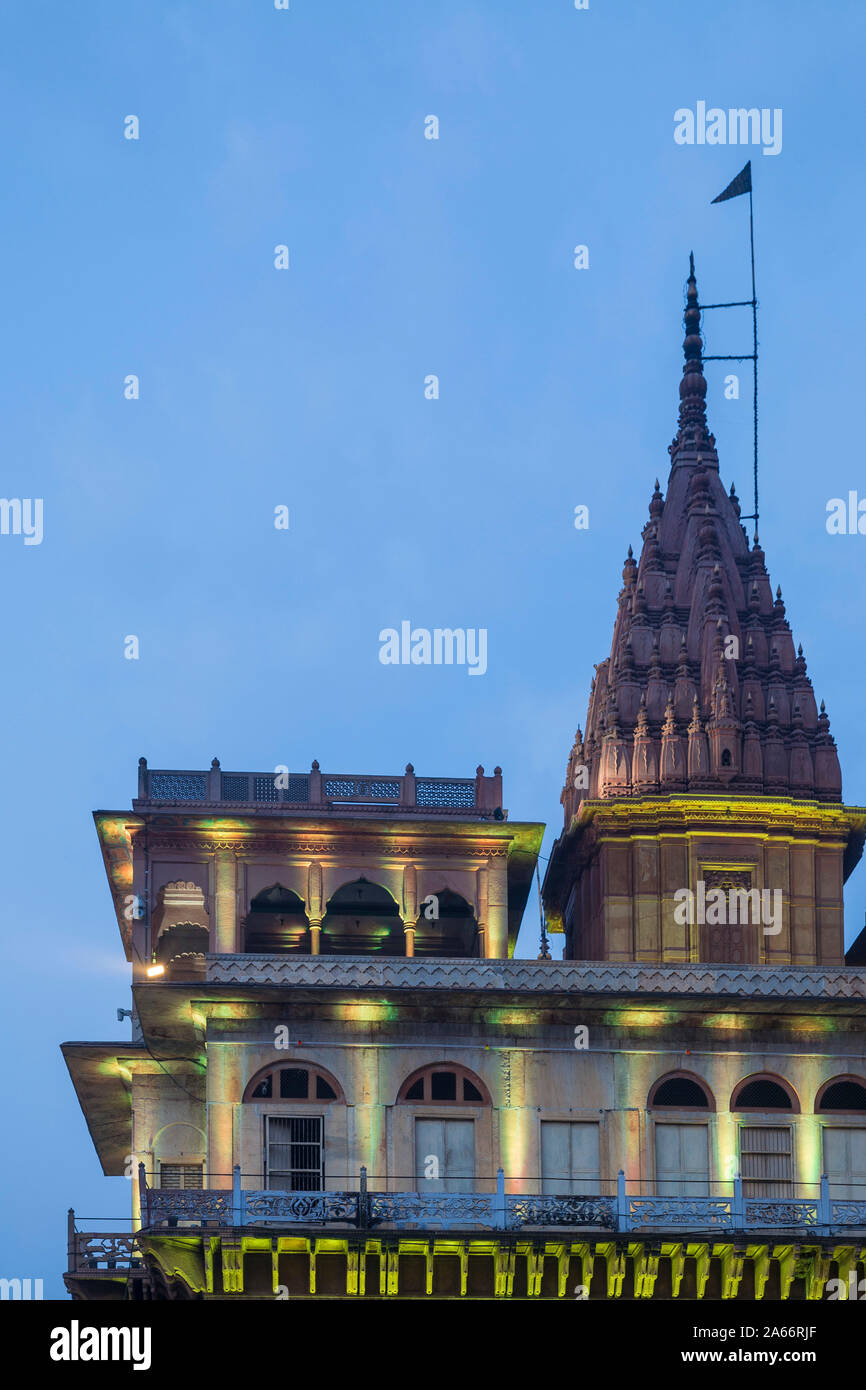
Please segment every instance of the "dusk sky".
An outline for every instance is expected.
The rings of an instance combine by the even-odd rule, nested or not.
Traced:
[[[103,1177],[58,1044],[128,1037],[129,981],[91,812],[130,807],[140,754],[154,767],[307,771],[316,758],[324,771],[468,777],[501,764],[510,818],[547,822],[544,856],[561,827],[560,786],[595,664],[608,655],[625,550],[638,545],[656,475],[665,489],[681,376],[683,292],[691,249],[704,301],[749,297],[748,198],[710,202],[752,158],[759,308],[761,545],[839,747],[846,804],[866,804],[866,742],[862,739],[866,537],[827,534],[827,502],[866,488],[862,456],[863,3],[834,0],[831,14],[804,0],[729,0],[724,6],[574,0],[295,0],[283,11],[270,0],[92,0],[48,6],[15,2],[0,21],[4,202],[4,497],[44,500],[42,543],[0,535],[4,590],[4,1102],[2,1274],[44,1278],[46,1297],[62,1298],[66,1207],[95,1229],[125,1226],[129,1184]],[[401,624],[487,630],[487,672],[472,679],[466,667],[382,665],[379,632]],[[751,366],[742,363],[740,399],[724,398],[725,363],[707,364],[709,422],[717,437],[722,478],[751,512]],[[699,106],[777,111],[777,149],[675,141],[675,112]],[[732,309],[704,321],[709,354],[751,351],[750,311]],[[846,887],[846,942],[865,921],[866,865]],[[517,954],[538,955],[538,910],[530,897]],[[589,507],[589,530],[573,527],[577,505]],[[289,529],[274,528],[276,507],[289,508]],[[275,247],[285,245],[290,268],[275,269]],[[575,246],[587,246],[588,268],[575,269]],[[140,399],[123,394],[134,373]]]

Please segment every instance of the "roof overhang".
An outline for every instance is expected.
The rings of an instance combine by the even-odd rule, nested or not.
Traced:
[[[132,1120],[131,1097],[132,1070],[137,1059],[146,1055],[144,1047],[131,1044],[84,1042],[62,1043],[61,1048],[90,1134],[104,1173],[108,1176],[123,1176],[132,1144]]]

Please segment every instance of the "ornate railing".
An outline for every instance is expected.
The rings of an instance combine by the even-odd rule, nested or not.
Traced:
[[[734,1179],[732,1196],[656,1196],[628,1195],[624,1173],[619,1173],[615,1197],[592,1194],[506,1194],[504,1172],[499,1170],[495,1192],[380,1192],[367,1189],[366,1170],[361,1170],[358,1191],[289,1192],[274,1190],[243,1190],[239,1168],[234,1169],[232,1189],[195,1190],[149,1189],[142,1164],[139,1171],[142,1221],[143,1227],[190,1225],[199,1226],[326,1225],[332,1222],[364,1229],[386,1226],[395,1230],[464,1227],[506,1231],[551,1227],[629,1232],[705,1232],[792,1231],[799,1234],[830,1235],[855,1228],[866,1231],[866,1201],[831,1199],[827,1177],[820,1178],[820,1195],[814,1199],[757,1199],[743,1196],[741,1178]]]
[[[74,1211],[70,1210],[68,1217],[68,1273],[82,1275],[136,1275],[144,1273],[144,1264],[137,1246],[137,1238],[134,1234],[81,1232],[75,1229]]]
[[[145,759],[139,759],[138,798],[133,802],[135,809],[174,805],[259,809],[282,809],[295,813],[323,814],[332,811],[386,811],[430,815],[507,816],[502,810],[502,776],[499,767],[488,777],[480,765],[474,778],[416,778],[412,764],[400,776],[323,773],[315,760],[309,773],[291,773],[285,767],[266,772],[225,772],[215,758],[209,770],[149,769]]]

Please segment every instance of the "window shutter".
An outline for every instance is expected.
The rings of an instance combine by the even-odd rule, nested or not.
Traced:
[[[708,1196],[708,1147],[707,1126],[702,1124],[684,1124],[663,1123],[655,1125],[656,1174],[656,1191],[659,1196]]]
[[[744,1196],[753,1198],[778,1199],[793,1197],[792,1131],[790,1126],[742,1126],[740,1132],[741,1171]]]
[[[474,1189],[475,1166],[474,1121],[461,1119],[449,1120],[418,1118],[415,1123],[416,1185],[419,1193],[449,1192],[470,1192]],[[426,1177],[426,1172],[430,1171],[427,1160],[432,1157],[438,1161],[438,1179]]]
[[[160,1187],[177,1190],[184,1189],[203,1189],[203,1164],[160,1163]]]
[[[545,1121],[541,1126],[542,1189],[545,1193],[590,1194],[597,1192],[600,1186],[599,1140],[599,1125],[593,1122],[565,1122]]]
[[[866,1201],[866,1128],[824,1127],[824,1170],[828,1179],[830,1194],[833,1198]]]

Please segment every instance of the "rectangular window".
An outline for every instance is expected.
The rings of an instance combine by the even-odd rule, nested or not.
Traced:
[[[203,1164],[160,1163],[160,1187],[168,1189],[203,1189]]]
[[[792,1129],[788,1126],[744,1126],[740,1127],[741,1176],[743,1180],[743,1196],[762,1199],[780,1199],[793,1197]]]
[[[866,1201],[866,1128],[824,1127],[824,1171],[828,1178],[830,1197]]]
[[[680,1124],[664,1122],[655,1124],[656,1192],[657,1196],[709,1196],[708,1147],[707,1126],[702,1124]]]
[[[323,1116],[297,1117],[267,1116],[266,1121],[266,1188],[288,1191],[324,1191],[324,1163]]]
[[[452,1192],[472,1192],[475,1188],[475,1166],[474,1121],[462,1119],[419,1119],[415,1121],[416,1188],[419,1193]]]
[[[599,1125],[593,1122],[562,1122],[546,1121],[541,1123],[541,1148],[542,1192],[549,1193],[593,1195],[600,1192]]]

